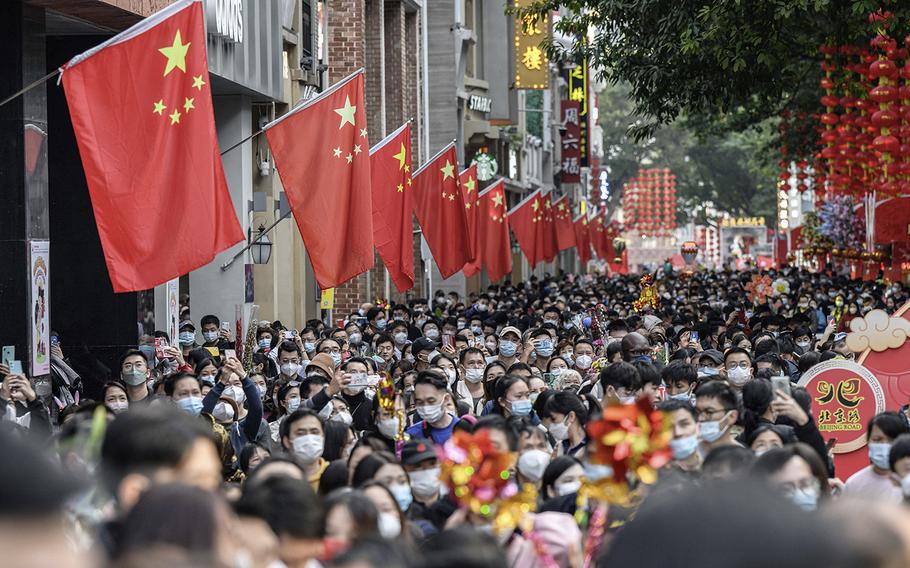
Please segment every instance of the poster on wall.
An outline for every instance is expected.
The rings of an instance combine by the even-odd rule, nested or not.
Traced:
[[[29,315],[31,323],[31,376],[35,377],[50,374],[49,313],[49,240],[36,240],[30,242],[30,311]]]
[[[167,332],[171,342],[172,346],[179,347],[178,336],[179,331],[178,327],[179,319],[179,278],[167,282],[166,290],[167,306]]]

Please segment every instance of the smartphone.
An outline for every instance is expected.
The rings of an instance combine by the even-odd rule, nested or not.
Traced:
[[[369,374],[367,377],[370,386],[374,386],[378,385],[382,377],[378,374]]]
[[[167,345],[165,338],[157,337],[159,338],[155,338],[155,357],[160,360],[165,358],[164,349]]]
[[[237,358],[236,351],[233,349],[225,349],[224,353],[225,357],[225,359],[232,358],[236,359]]]
[[[351,373],[351,381],[348,386],[351,387],[365,387],[370,385],[369,380],[369,376],[365,373]]]
[[[284,330],[286,331],[282,331],[282,337],[287,340],[293,340],[294,338],[294,331],[292,330]]]
[[[546,372],[541,376],[549,388],[553,388],[557,377],[552,373]]]
[[[15,346],[10,345],[2,347],[2,363],[7,364],[11,361],[15,359]]]
[[[55,346],[59,344],[59,340],[57,335],[55,334],[50,336],[50,345]]]
[[[700,341],[700,335],[698,331],[692,331],[690,332],[689,337],[689,341],[692,343],[699,343]]]
[[[230,322],[226,321],[222,321],[221,324],[221,329],[225,330],[226,331],[230,331],[231,327]]]
[[[10,360],[8,363],[10,375],[23,375],[23,369],[21,361],[17,360]]]
[[[783,375],[781,376],[772,376],[771,379],[772,385],[772,389],[775,394],[782,393],[789,397],[791,394],[791,382],[788,376]]]
[[[829,326],[835,324],[835,317],[833,316],[828,316],[827,321]]]
[[[454,344],[454,335],[450,334],[442,334],[442,346],[444,347],[448,346],[454,349],[455,345]]]

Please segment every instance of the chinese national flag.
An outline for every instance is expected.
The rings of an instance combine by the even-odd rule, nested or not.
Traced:
[[[482,262],[480,248],[477,207],[478,203],[478,194],[476,164],[474,164],[459,174],[459,184],[464,204],[470,244],[471,256],[469,261],[464,268],[465,276],[472,276],[480,271]]]
[[[603,222],[603,217],[600,213],[590,220],[589,225],[591,232],[591,240],[595,253],[601,260],[610,261],[612,258],[610,238],[606,228]]]
[[[541,197],[542,212],[540,222],[538,228],[538,236],[543,254],[543,258],[548,262],[552,262],[555,258],[559,251],[557,244],[556,230],[552,204],[551,200],[552,192],[546,195]]]
[[[522,251],[526,257],[532,270],[543,258],[542,242],[540,226],[543,221],[542,200],[540,190],[534,192],[508,213],[508,221]]]
[[[590,228],[586,214],[581,214],[574,222],[574,229],[578,252],[580,261],[583,266],[587,264],[591,258],[591,237]]]
[[[559,250],[565,250],[576,246],[576,240],[574,226],[571,216],[571,208],[568,202],[568,196],[563,196],[553,204],[553,213],[557,246]]]
[[[414,286],[413,234],[412,219],[413,214],[411,169],[411,152],[410,123],[406,123],[370,150],[372,197],[373,239],[379,254],[399,292],[404,292]]]
[[[477,203],[476,210],[480,249],[479,254],[487,271],[490,280],[494,282],[499,280],[512,271],[511,247],[505,197],[504,182],[500,180],[482,192],[479,196]]]
[[[447,278],[461,270],[470,259],[470,245],[465,207],[459,187],[455,147],[453,142],[415,172],[413,178],[415,213],[442,277]]]
[[[373,237],[369,145],[364,100],[364,79],[362,69],[272,124],[265,132],[286,194],[313,266],[317,282],[322,289],[334,288],[373,267]]]
[[[89,51],[73,58],[65,65],[62,80],[104,254],[114,292],[146,290],[209,263],[217,254],[244,239],[225,178],[215,129],[207,61],[202,0],[181,0]]]

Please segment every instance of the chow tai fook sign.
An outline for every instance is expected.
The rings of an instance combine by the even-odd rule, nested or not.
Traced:
[[[518,11],[531,6],[535,0],[514,0],[515,15],[514,24],[515,69],[514,84],[515,89],[547,89],[549,81],[548,57],[545,48],[541,45],[550,35],[550,29],[551,19],[549,13],[542,16],[519,16]]]
[[[580,183],[581,163],[580,159],[581,143],[579,109],[580,105],[577,101],[562,100],[560,122],[565,128],[565,133],[561,138],[561,182],[566,183]]]
[[[812,400],[812,411],[822,437],[827,441],[834,439],[835,467],[839,477],[843,479],[867,465],[869,461],[866,449],[867,426],[870,419],[887,408],[885,392],[880,382],[872,372],[863,366],[848,360],[830,360],[812,367],[799,381],[799,385],[805,387]]]

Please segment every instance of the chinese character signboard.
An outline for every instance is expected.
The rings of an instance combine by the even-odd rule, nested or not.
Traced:
[[[865,450],[868,422],[873,416],[886,410],[885,394],[881,384],[873,373],[859,364],[846,360],[829,360],[813,367],[801,378],[799,385],[805,387],[812,400],[812,410],[820,432],[825,441],[834,439],[835,466],[839,477],[846,477],[868,464],[868,456]]]
[[[549,76],[548,65],[549,61],[545,50],[541,44],[550,36],[550,15],[540,16],[527,16],[521,17],[516,14],[514,22],[515,70],[514,89],[547,89]],[[514,0],[514,6],[517,10],[529,7],[535,0]]]
[[[579,153],[579,162],[581,167],[589,167],[589,103],[588,72],[587,59],[565,71],[564,76],[568,89],[568,99],[579,104],[579,128],[580,132]]]
[[[581,146],[580,133],[579,102],[563,100],[561,104],[561,114],[560,121],[565,127],[565,132],[561,140],[561,182],[566,183],[579,183],[581,166],[580,161],[580,152]]]

